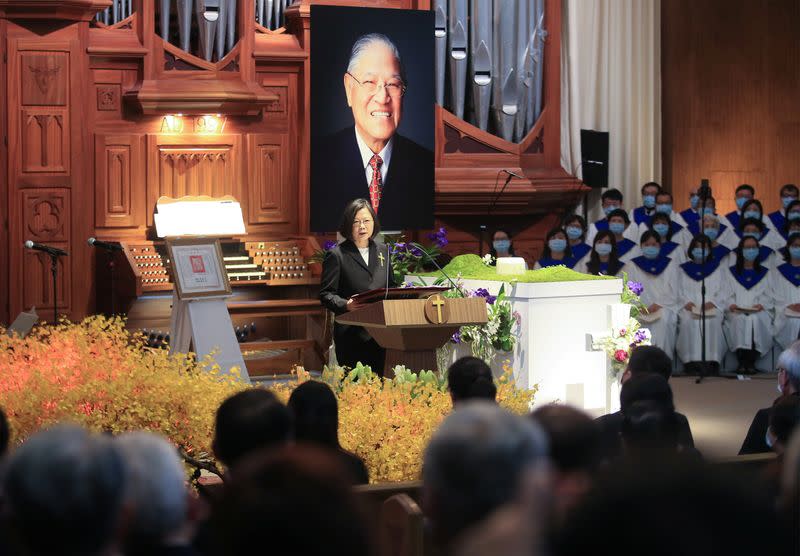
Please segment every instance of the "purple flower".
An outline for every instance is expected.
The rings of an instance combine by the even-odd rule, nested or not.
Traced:
[[[448,245],[447,232],[444,227],[441,227],[436,231],[428,234],[428,239],[434,241],[439,248],[443,247]]]
[[[325,251],[329,251],[335,247],[336,247],[337,243],[336,241],[329,241],[331,240],[324,242],[323,249]]]
[[[462,342],[461,338],[460,329],[459,329],[452,335],[451,340],[452,342],[458,344]]]
[[[478,288],[472,292],[472,297],[481,297],[485,298],[487,303],[491,305],[496,301],[496,296],[491,295],[486,288]]]
[[[647,339],[647,337],[646,333],[642,330],[637,330],[634,336],[633,340],[635,344],[638,344],[642,342]]]
[[[640,296],[643,291],[643,287],[641,283],[633,281],[628,281],[627,284],[628,289],[635,295]]]
[[[421,257],[423,256],[423,252],[418,247],[414,246],[412,246],[409,250],[412,255],[416,257]]]

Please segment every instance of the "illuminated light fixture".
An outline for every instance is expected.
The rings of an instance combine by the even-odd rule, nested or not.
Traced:
[[[204,115],[196,117],[194,122],[195,132],[200,133],[212,134],[219,133],[223,131],[226,120],[220,113],[215,115]]]
[[[173,115],[165,115],[162,121],[161,132],[168,133],[180,133],[183,128],[183,123],[182,114],[177,114]]]

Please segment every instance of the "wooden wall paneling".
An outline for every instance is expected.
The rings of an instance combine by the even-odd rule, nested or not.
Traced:
[[[117,135],[105,135],[97,134],[95,138],[95,224],[96,228],[119,228],[145,226],[146,221],[145,210],[146,203],[145,178],[145,164],[142,134]]]
[[[242,205],[243,211],[247,211],[247,199],[243,194],[242,175],[240,164],[240,134],[207,135],[168,135],[148,134],[147,139],[147,198],[146,213],[148,226],[153,224],[153,214],[157,200],[160,196],[179,197],[187,195],[207,195],[212,196],[233,195]]]
[[[297,206],[296,183],[290,167],[290,151],[289,146],[291,139],[287,134],[248,134],[248,157],[249,165],[248,180],[249,190],[248,207],[248,221],[249,225],[268,224],[280,231],[290,231],[296,227]]]
[[[7,109],[7,102],[0,102],[0,256],[0,323],[10,323],[9,277],[10,265],[9,254],[10,250],[9,239],[9,208],[10,202],[8,183],[8,147]],[[0,59],[3,63],[0,67],[0,99],[7,99],[8,93],[7,50],[7,23],[5,19],[0,19]]]

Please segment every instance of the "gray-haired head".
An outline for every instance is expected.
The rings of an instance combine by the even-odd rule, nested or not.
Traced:
[[[433,436],[425,452],[423,472],[424,486],[435,537],[440,545],[446,545],[456,536],[467,528],[488,516],[492,511],[513,500],[519,492],[520,483],[526,471],[540,467],[546,467],[548,450],[546,437],[539,425],[530,420],[513,414],[491,402],[474,400],[465,402],[447,417]]]
[[[125,459],[128,474],[126,499],[132,510],[132,518],[128,538],[135,544],[155,545],[160,543],[183,526],[187,517],[187,492],[185,486],[186,474],[179,456],[174,446],[161,436],[146,432],[134,432],[121,435],[115,439]]]
[[[800,392],[800,339],[794,342],[779,355],[777,362],[777,368],[785,370],[786,375],[789,385],[793,388],[795,392]]]
[[[12,525],[29,554],[94,555],[107,550],[116,540],[125,487],[125,471],[123,459],[110,437],[92,435],[82,428],[70,425],[62,425],[42,432],[30,438],[10,456],[6,474],[3,481],[7,507]]]
[[[397,61],[400,68],[400,77],[403,83],[407,87],[409,85],[404,65],[397,47],[386,35],[378,33],[372,33],[363,35],[356,40],[352,47],[350,56],[347,67],[347,72],[354,74],[363,54],[370,48],[377,45],[382,46],[390,50]]]

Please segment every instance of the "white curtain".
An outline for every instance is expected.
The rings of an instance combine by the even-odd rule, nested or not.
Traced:
[[[625,196],[624,206],[629,209],[641,205],[640,186],[647,181],[661,181],[661,91],[660,68],[660,0],[564,0],[562,7],[561,100],[562,166],[571,173],[581,176],[580,128],[610,132],[609,161],[609,187],[619,188]],[[590,221],[600,217],[599,203],[600,189],[589,196]]]

